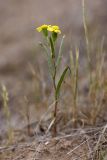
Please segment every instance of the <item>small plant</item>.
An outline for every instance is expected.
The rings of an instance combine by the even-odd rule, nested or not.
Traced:
[[[92,82],[92,70],[91,61],[90,48],[89,34],[88,29],[87,23],[86,12],[85,4],[85,0],[82,0],[83,15],[83,24],[85,35],[86,49],[87,59],[88,65],[89,79],[89,95],[90,93]]]
[[[71,85],[72,89],[73,101],[72,112],[72,116],[73,126],[76,127],[77,126],[77,122],[76,124],[78,117],[78,110],[77,106],[78,94],[78,76],[79,62],[79,51],[80,50],[76,49],[76,54],[75,61],[73,56],[72,49],[70,55],[71,69]]]
[[[104,36],[102,39],[100,43],[97,47],[97,50],[93,51],[94,53],[95,51],[94,56],[91,56],[91,48],[93,43],[94,42],[89,39],[89,33],[88,29],[86,13],[85,0],[82,0],[83,16],[83,24],[85,35],[86,48],[87,58],[88,73],[89,77],[89,99],[92,104],[92,107],[90,115],[90,121],[93,126],[96,122],[97,118],[101,111],[103,107],[103,101],[105,90],[103,86],[103,73],[104,57],[104,53],[103,49],[104,43]],[[92,67],[93,63],[92,62],[93,58],[95,62],[94,66],[94,70]]]
[[[26,105],[26,109],[25,113],[26,111],[25,115],[27,122],[27,133],[29,137],[31,135],[31,131],[30,120],[30,114],[29,101],[27,97],[25,96],[24,95],[24,100]]]
[[[8,129],[8,134],[7,132],[8,136],[8,144],[12,142],[13,138],[13,134],[14,136],[13,131],[13,130],[11,126],[10,119],[10,111],[8,105],[9,98],[7,90],[5,85],[2,85],[2,95],[3,101],[4,113],[7,121]]]
[[[96,57],[95,61],[96,61],[95,67],[94,71],[95,70],[93,75],[92,78],[92,83],[90,93],[90,98],[92,102],[93,106],[91,113],[91,124],[95,124],[98,116],[103,108],[103,102],[105,91],[104,82],[103,70],[104,60],[105,55],[104,54],[103,47],[104,39],[102,39],[101,45],[99,45],[98,51],[96,53]]]
[[[57,116],[58,100],[60,92],[61,86],[62,84],[67,71],[69,70],[69,69],[68,65],[64,70],[58,82],[56,82],[57,71],[59,66],[61,62],[62,56],[62,47],[64,39],[65,36],[62,37],[61,43],[60,45],[58,54],[56,54],[56,44],[58,37],[59,34],[61,34],[60,28],[57,26],[45,25],[43,25],[37,28],[38,33],[39,32],[42,32],[44,37],[46,41],[46,43],[40,43],[41,47],[44,48],[47,58],[47,59],[49,70],[51,77],[53,85],[54,91],[54,98],[55,104],[54,108],[53,123],[53,136],[56,136],[57,132],[57,121],[56,123]]]

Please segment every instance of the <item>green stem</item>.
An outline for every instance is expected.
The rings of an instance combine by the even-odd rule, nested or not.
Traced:
[[[57,108],[58,100],[56,94],[56,74],[57,68],[55,62],[55,58],[53,58],[54,72],[53,79],[54,93],[55,102],[54,111],[54,116],[53,114],[55,121],[54,120],[53,131],[53,137],[55,137],[57,133],[57,125],[56,121],[57,113]]]

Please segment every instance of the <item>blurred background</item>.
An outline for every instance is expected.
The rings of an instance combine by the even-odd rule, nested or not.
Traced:
[[[9,109],[11,113],[11,123],[13,127],[21,127],[27,121],[22,117],[25,117],[24,112],[26,105],[30,106],[31,121],[35,121],[35,119],[39,119],[41,114],[43,113],[47,106],[50,94],[50,87],[47,79],[48,75],[47,69],[46,60],[44,56],[41,52],[41,50],[38,44],[42,40],[42,36],[36,30],[37,27],[43,24],[59,25],[61,29],[62,33],[66,35],[63,53],[69,60],[69,51],[71,47],[79,46],[80,52],[80,60],[83,65],[85,46],[83,22],[82,15],[82,0],[47,0],[43,1],[39,0],[0,0],[0,83],[5,85],[7,89],[9,96]],[[106,39],[107,29],[107,0],[86,0],[86,11],[87,23],[90,35],[90,38],[93,45],[102,39],[104,35]],[[3,112],[2,92],[2,88],[1,86],[0,107],[0,130],[1,134],[6,129],[6,125],[5,116]],[[24,97],[28,98],[28,103],[27,105]],[[104,48],[106,52],[106,40],[105,42]],[[64,63],[66,63],[66,58]]]

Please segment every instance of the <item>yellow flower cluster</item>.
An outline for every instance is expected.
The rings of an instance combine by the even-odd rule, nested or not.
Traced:
[[[59,26],[54,25],[54,26],[49,25],[45,25],[45,24],[37,28],[37,31],[40,32],[44,30],[46,30],[52,32],[59,33],[60,35],[61,32]]]
[[[38,32],[40,32],[44,29],[46,29],[47,31],[48,25],[45,25],[45,24],[41,26],[37,28],[36,28]]]

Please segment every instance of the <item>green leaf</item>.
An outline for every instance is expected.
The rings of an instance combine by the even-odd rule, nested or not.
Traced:
[[[68,70],[70,70],[69,66],[67,66],[64,70],[61,76],[57,85],[55,95],[56,99],[57,99],[60,93],[60,89],[63,81],[64,81],[64,78]]]
[[[44,50],[46,54],[47,57],[49,55],[48,51],[47,46],[40,42],[39,43],[39,44]]]
[[[55,58],[55,53],[54,44],[52,38],[50,37],[49,39],[50,41],[51,53],[52,58]]]
[[[52,77],[53,77],[54,69],[53,63],[52,62],[52,58],[49,53],[47,46],[41,43],[40,44],[40,45],[44,50],[46,54],[48,64],[49,72],[51,76]]]
[[[62,58],[62,48],[65,36],[65,34],[62,38],[59,50],[58,56],[56,64],[56,66],[59,66],[60,63]]]

